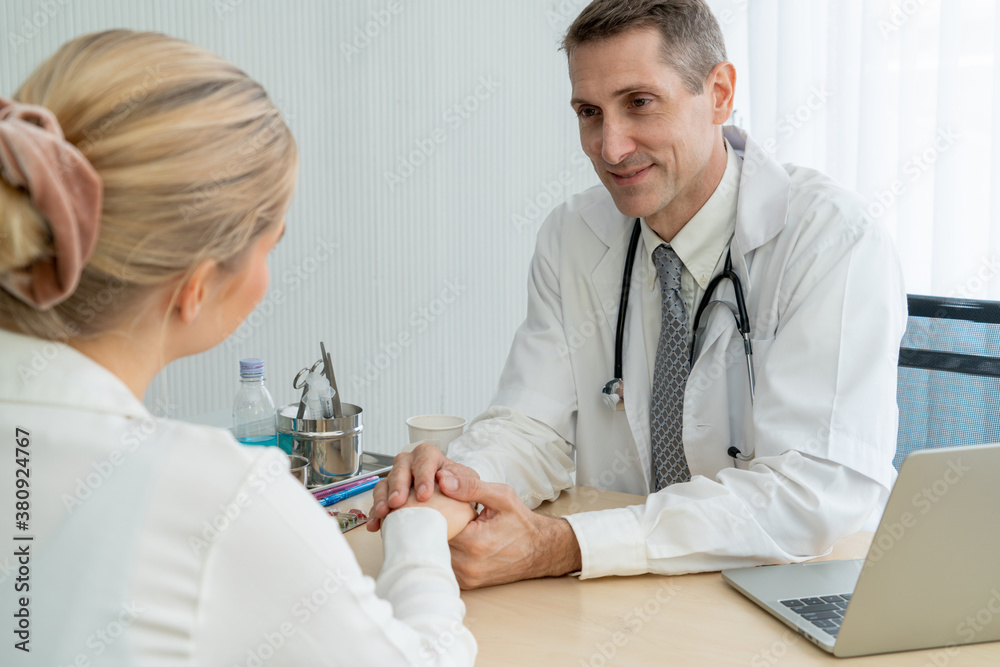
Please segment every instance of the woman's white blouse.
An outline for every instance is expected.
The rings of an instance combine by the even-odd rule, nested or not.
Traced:
[[[475,641],[463,624],[464,608],[451,567],[444,518],[433,509],[415,508],[396,511],[383,523],[384,565],[377,581],[363,575],[337,525],[288,473],[287,459],[278,449],[241,447],[227,431],[155,418],[112,373],[67,346],[0,331],[0,494],[9,510],[7,535],[33,536],[28,542],[30,577],[19,582],[14,546],[5,547],[0,558],[0,595],[8,626],[18,598],[30,598],[30,654],[15,649],[9,633],[0,650],[0,665],[204,665],[213,667],[299,665],[472,665],[476,651]],[[14,530],[15,428],[30,432],[30,518],[27,532]]]

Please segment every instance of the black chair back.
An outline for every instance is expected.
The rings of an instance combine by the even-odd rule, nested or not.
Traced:
[[[897,396],[899,411],[899,427],[896,453],[893,463],[897,471],[907,454],[918,449],[1000,442],[1000,302],[908,295],[908,323],[900,348]]]

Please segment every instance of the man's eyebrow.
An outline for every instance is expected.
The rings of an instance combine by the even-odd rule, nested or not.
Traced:
[[[613,93],[613,97],[620,97],[628,94],[652,89],[651,85],[639,83],[623,87],[617,90]]]
[[[612,93],[612,98],[618,98],[633,93],[647,90],[651,91],[653,87],[647,84],[638,83],[636,84],[631,84],[618,89]],[[577,97],[573,97],[570,102],[571,106],[575,106],[578,104],[588,104],[587,100]]]

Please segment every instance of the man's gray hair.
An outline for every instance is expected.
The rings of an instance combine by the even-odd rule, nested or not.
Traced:
[[[720,26],[704,0],[595,0],[583,10],[570,27],[561,46],[570,56],[579,45],[612,38],[631,30],[642,28],[656,28],[662,37],[664,62],[679,74],[690,92],[700,94],[703,90],[706,79],[716,65],[727,60],[725,45]]]

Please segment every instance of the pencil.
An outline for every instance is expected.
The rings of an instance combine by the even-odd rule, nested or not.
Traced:
[[[327,507],[354,496],[359,495],[375,487],[378,481],[378,477],[361,483],[345,490],[341,490],[319,499],[320,506]]]

